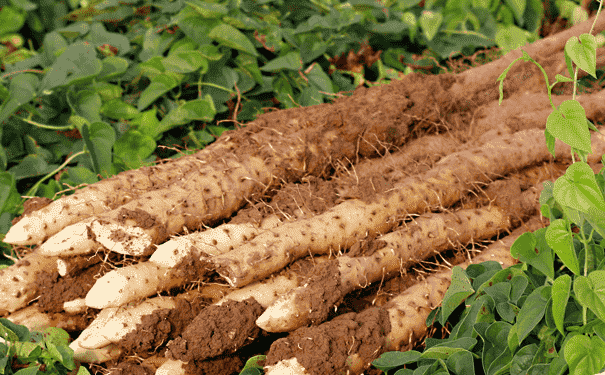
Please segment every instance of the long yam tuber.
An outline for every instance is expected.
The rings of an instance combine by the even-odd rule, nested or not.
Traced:
[[[427,328],[425,322],[431,310],[439,305],[450,283],[451,277],[451,270],[433,273],[422,281],[409,288],[382,307],[388,312],[390,326],[383,338],[382,347],[371,354],[353,351],[335,352],[329,353],[330,359],[339,358],[338,363],[331,362],[335,372],[345,372],[351,374],[360,374],[383,352],[387,350],[410,350],[415,341],[423,336]],[[292,375],[315,375],[323,372],[314,371],[313,368],[321,368],[322,364],[306,362],[309,358],[301,355],[299,359],[296,353],[301,353],[308,343],[304,340],[305,336],[296,333],[311,329],[320,329],[334,323],[326,322],[319,326],[310,328],[304,327],[292,332],[288,337],[274,341],[267,356],[265,370],[266,375],[281,375],[285,373]],[[498,260],[504,268],[515,263],[510,254],[510,247],[517,237],[527,230],[536,230],[544,225],[534,216],[522,227],[515,230],[508,236],[489,246],[469,262],[465,262],[459,265],[465,267],[472,263],[478,263],[489,260]],[[290,351],[283,351],[284,346],[290,348]],[[355,313],[344,314],[354,317]],[[291,354],[287,357],[282,357],[285,353]]]
[[[505,207],[492,206],[478,209],[469,209],[448,213],[432,213],[424,214],[397,230],[379,237],[376,241],[385,244],[369,256],[341,256],[332,262],[337,263],[336,284],[327,284],[323,277],[318,277],[282,296],[258,318],[257,325],[268,332],[287,332],[308,324],[319,324],[327,318],[330,309],[341,301],[347,293],[366,286],[383,278],[388,279],[405,269],[439,252],[452,248],[456,242],[465,244],[490,238],[511,228],[511,211]],[[535,210],[536,191],[530,190],[525,193],[527,205],[517,214],[530,216]],[[505,187],[514,186],[514,182]],[[516,195],[513,189],[510,195]],[[520,190],[517,182],[518,194]]]
[[[547,159],[551,156],[546,146],[541,142],[544,135],[543,130],[531,129],[498,138],[480,147],[452,154],[438,162],[436,166],[427,172],[417,176],[409,177],[372,203],[355,200],[346,201],[320,215],[293,223],[287,223],[260,235],[251,241],[228,253],[215,257],[211,261],[219,274],[235,287],[240,287],[256,280],[261,279],[282,268],[292,261],[308,254],[323,254],[349,247],[353,242],[370,233],[385,233],[395,225],[395,217],[407,214],[424,212],[435,206],[447,207],[459,200],[466,191],[472,189],[474,184],[486,182],[493,178]],[[597,160],[596,156],[605,153],[605,137],[595,132],[592,143],[593,154],[588,156],[589,162]],[[570,157],[570,147],[557,140],[555,153],[559,157]]]

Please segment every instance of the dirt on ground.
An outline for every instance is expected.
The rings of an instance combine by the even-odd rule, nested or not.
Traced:
[[[249,197],[241,197],[241,208],[227,218],[209,217],[205,225],[252,223],[259,225],[272,214],[284,223],[320,215],[346,200],[356,199],[369,203],[390,192],[407,177],[419,175],[444,162],[452,153],[479,146],[497,137],[527,129],[544,128],[549,109],[542,72],[531,64],[519,63],[511,70],[504,86],[505,101],[498,106],[498,87],[495,81],[505,63],[497,61],[475,69],[475,73],[445,74],[434,76],[415,73],[388,85],[358,88],[351,97],[342,97],[329,104],[264,113],[241,129],[224,133],[212,159],[217,161],[259,156],[278,178],[257,186]],[[219,306],[213,304],[232,289],[205,263],[189,257],[175,271],[195,283],[160,293],[173,296],[207,285],[217,284],[214,294],[208,292],[194,299],[177,298],[175,309],[164,309],[144,317],[142,324],[119,343],[121,357],[108,362],[89,366],[92,372],[118,374],[152,374],[166,359],[179,359],[187,363],[187,374],[237,374],[252,355],[268,354],[266,365],[273,365],[282,358],[296,357],[311,374],[335,374],[347,369],[342,366],[351,352],[358,353],[362,361],[370,361],[385,350],[385,338],[390,329],[388,314],[382,307],[391,298],[436,270],[447,268],[509,233],[505,231],[491,238],[457,245],[452,249],[401,272],[398,277],[369,284],[365,288],[343,295],[339,293],[336,262],[317,262],[310,256],[293,264],[301,284],[320,285],[324,288],[308,291],[314,298],[310,325],[289,333],[267,333],[254,323],[265,309],[254,299],[226,302]],[[432,211],[476,208],[494,205],[505,209],[511,216],[512,228],[522,226],[528,215],[523,213],[521,193],[546,180],[554,181],[564,173],[570,161],[550,158],[505,176],[490,176],[489,182],[479,182],[452,206],[436,208]],[[63,303],[84,297],[96,280],[111,269],[147,259],[99,251],[94,266],[62,277],[56,272],[43,273],[38,280],[39,298],[32,303],[45,312],[84,319],[83,326],[89,323],[100,310],[89,309],[77,314],[63,313]],[[349,248],[330,249],[329,259],[345,254],[351,257],[370,256],[385,245],[375,232],[360,235]],[[542,64],[550,78],[561,72],[562,47],[536,46],[534,58]],[[605,112],[599,86],[578,99],[585,105],[588,118],[595,123],[605,120]],[[157,225],[145,211],[122,210],[123,220],[136,221],[141,227]],[[144,170],[151,177],[156,170],[159,188],[171,180],[163,169],[152,167]],[[404,226],[420,214],[402,214],[391,218],[393,228]],[[45,200],[31,200],[26,206],[27,213],[49,203]],[[185,226],[190,232],[204,227],[193,224]],[[558,104],[569,96],[562,94],[554,99]],[[81,327],[70,331],[74,338],[80,334]],[[221,205],[218,201],[208,201],[208,206]]]

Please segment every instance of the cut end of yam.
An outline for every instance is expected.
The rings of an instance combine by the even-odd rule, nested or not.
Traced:
[[[10,228],[3,241],[6,243],[16,245],[27,245],[40,244],[44,239],[43,221],[39,218],[26,216]]]
[[[121,225],[105,221],[94,220],[91,225],[91,229],[95,236],[96,241],[101,244],[106,248],[111,251],[127,255],[140,256],[149,255],[153,243],[151,238],[142,228]]]
[[[309,375],[305,368],[299,363],[296,357],[287,360],[283,360],[274,365],[264,367],[266,375]]]

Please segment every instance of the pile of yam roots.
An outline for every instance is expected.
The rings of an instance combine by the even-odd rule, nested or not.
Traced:
[[[518,235],[548,224],[540,215],[538,199],[544,181],[559,178],[571,162],[570,147],[556,141],[556,159],[548,152],[543,133],[550,110],[542,73],[530,63],[516,63],[504,84],[504,100],[499,106],[497,77],[522,51],[516,50],[493,62],[458,73],[433,76],[412,74],[390,85],[358,89],[349,97],[340,97],[332,103],[265,113],[241,128],[224,133],[217,141],[199,152],[107,178],[51,202],[41,198],[27,200],[24,215],[15,220],[4,241],[15,246],[19,261],[0,272],[0,307],[9,320],[36,329],[57,325],[72,333],[75,358],[94,368],[127,374],[127,358],[138,358],[137,365],[155,374],[212,373],[212,365],[225,373],[241,371],[241,364],[230,355],[261,340],[271,340],[265,363],[266,374],[360,374],[385,351],[410,349],[428,333],[425,321],[431,310],[439,305],[450,283],[452,266],[495,260],[505,267],[515,263],[508,250]],[[565,72],[563,48],[568,37],[589,31],[590,21],[523,48],[543,65],[550,79]],[[603,93],[598,89],[578,97],[591,122],[603,121]],[[338,314],[344,300],[364,288],[376,291],[362,308]],[[605,149],[605,138],[593,132],[590,164],[598,172]],[[556,105],[570,98],[571,86],[559,85],[563,95],[553,97]],[[428,259],[434,271],[426,271]]]

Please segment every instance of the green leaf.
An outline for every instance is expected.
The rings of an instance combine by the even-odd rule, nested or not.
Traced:
[[[108,177],[112,175],[111,171],[112,163],[112,148],[116,138],[115,131],[109,124],[102,122],[95,122],[89,126],[87,125],[83,125],[83,133],[82,135],[90,152],[94,167],[95,173],[100,174],[104,177]]]
[[[124,55],[128,53],[131,49],[129,39],[124,35],[118,33],[108,32],[103,24],[99,22],[94,22],[90,27],[89,33],[85,36],[84,40],[88,41],[90,43],[96,48],[106,44],[110,45],[118,50],[118,55]]]
[[[19,108],[24,104],[28,103],[36,97],[36,91],[39,81],[37,77],[32,74],[26,73],[24,74],[20,74],[12,78],[9,89],[9,99],[3,103],[0,112],[0,124],[7,119]]]
[[[130,128],[126,133],[121,136],[114,144],[114,149],[115,155],[122,159],[126,165],[128,169],[137,169],[141,167],[144,160],[150,156],[155,150],[157,145],[153,138],[138,131]]]
[[[0,320],[0,338],[1,338],[6,341],[10,341],[15,342],[19,341],[19,338],[16,333],[15,333],[8,327],[6,327]]]
[[[475,373],[474,359],[472,353],[468,351],[461,351],[452,354],[446,361],[446,364],[449,370],[456,374],[474,375]]]
[[[590,273],[588,277],[582,276],[575,277],[573,288],[574,288],[574,292],[578,301],[582,306],[587,307],[597,315],[597,317],[603,321],[605,321],[605,270],[598,270]]]
[[[444,360],[446,359],[455,353],[462,352],[469,352],[462,348],[457,348],[445,346],[435,346],[437,347],[432,347],[425,350],[421,355],[421,359],[439,359]]]
[[[6,172],[2,172],[0,175],[0,212],[4,212],[17,213],[17,211],[21,205],[21,200],[20,195],[16,187],[16,180],[12,173]]]
[[[165,74],[160,74],[154,77],[149,85],[141,94],[138,104],[138,110],[141,111],[147,107],[157,99],[165,94],[169,91],[178,86],[181,80],[176,78],[173,74],[163,73]]]
[[[443,298],[440,318],[439,320],[441,325],[445,325],[448,317],[460,304],[464,300],[475,292],[464,270],[460,266],[455,266],[452,271],[452,280],[451,284]]]
[[[209,37],[223,45],[238,50],[245,52],[254,56],[259,56],[253,45],[247,37],[237,29],[230,25],[223,23],[213,28],[208,35]]]
[[[22,369],[14,373],[14,375],[36,375],[38,372],[40,365],[36,365],[23,369]]]
[[[48,164],[46,160],[39,155],[27,155],[19,164],[9,169],[9,172],[14,174],[15,178],[18,180],[47,174],[53,171],[53,170],[59,166],[55,164]]]
[[[580,268],[576,253],[573,244],[572,236],[570,232],[569,224],[563,219],[557,219],[550,224],[546,231],[545,237],[548,244],[555,252],[567,268],[571,270],[574,274],[579,275],[580,273]],[[560,181],[563,178],[559,178]]]
[[[59,87],[86,83],[101,73],[102,69],[102,63],[96,56],[96,51],[93,46],[83,41],[79,41],[69,46],[57,59],[47,71],[40,85],[39,90],[43,92]]]
[[[424,35],[430,42],[435,36],[439,30],[440,27],[443,20],[443,15],[439,12],[435,12],[428,10],[424,10],[421,15],[418,21],[420,25]]]
[[[27,13],[12,6],[8,5],[4,5],[0,10],[0,35],[5,35],[10,33],[19,31],[24,25]]]
[[[321,91],[330,93],[334,93],[333,85],[329,75],[325,73],[319,64],[315,64],[309,73],[306,74],[310,82],[311,82]]]
[[[162,64],[166,70],[178,73],[188,73],[195,72],[201,69],[200,74],[204,74],[208,69],[208,61],[203,56],[200,51],[179,51],[171,54],[162,60]]]
[[[563,326],[566,308],[568,303],[571,287],[571,276],[564,274],[555,279],[552,288],[552,308],[553,316],[557,329],[563,334],[565,334]]]
[[[550,278],[554,278],[554,269],[552,249],[544,243],[538,246],[538,239],[535,233],[527,232],[517,238],[511,247],[510,250],[512,257],[517,259],[534,267]],[[542,227],[541,237],[544,238],[545,229]]]
[[[581,34],[579,38],[577,36],[573,36],[569,39],[567,41],[565,45],[565,52],[578,67],[588,73],[596,79],[597,78],[595,68],[596,70],[596,42],[594,36],[589,34]]]
[[[192,0],[185,3],[190,6],[197,12],[202,16],[206,18],[216,18],[227,15],[228,11],[227,7],[223,4],[219,4],[204,2],[197,0]]]
[[[128,60],[124,58],[116,56],[108,56],[102,60],[102,68],[96,79],[98,81],[105,81],[118,78],[122,76],[126,71],[129,65]]]
[[[86,89],[75,92],[68,92],[67,97],[68,102],[74,113],[75,114],[84,118],[91,123],[101,121],[100,110],[102,103],[101,98],[94,90]]]
[[[411,350],[410,351],[402,352],[397,351],[387,352],[383,353],[380,357],[372,362],[372,365],[384,372],[400,367],[406,364],[416,362],[421,357],[421,353],[417,351]]]
[[[137,117],[140,113],[133,105],[123,102],[121,98],[117,98],[107,102],[101,107],[100,111],[103,115],[115,120],[126,119],[132,119]]]
[[[281,56],[270,61],[259,69],[265,71],[269,71],[271,72],[285,70],[297,71],[302,69],[302,62],[300,54],[297,50],[289,53],[284,56]]]
[[[526,31],[512,24],[507,26],[502,25],[498,23],[498,30],[495,37],[496,42],[498,47],[502,49],[504,53],[514,50],[527,44],[527,38],[525,35]]]
[[[536,344],[532,344],[523,347],[518,351],[514,355],[510,370],[510,375],[525,375],[531,366],[536,355],[538,351],[538,347]]]
[[[527,0],[505,0],[506,5],[512,10],[515,17],[515,18],[520,25],[523,26],[523,16],[525,9]]]
[[[580,150],[590,153],[591,151],[590,133],[587,124],[586,114],[584,109],[578,101],[574,100],[566,100],[554,111],[548,116],[547,121],[546,128],[551,135],[559,139],[574,148]]]
[[[207,122],[211,122],[216,114],[216,110],[215,106],[211,96],[207,94],[204,98],[200,99],[192,100],[187,102],[182,105],[182,110],[187,112],[187,118],[191,120],[197,120]]]
[[[541,286],[533,291],[526,299],[521,309],[517,318],[517,324],[518,343],[520,344],[538,324],[542,319],[544,315],[548,301],[551,295],[551,286]]]
[[[585,335],[577,335],[568,340],[564,348],[564,356],[570,370],[570,374],[575,375],[591,375],[595,374],[602,369],[605,364],[605,343],[597,336],[589,337]]]

